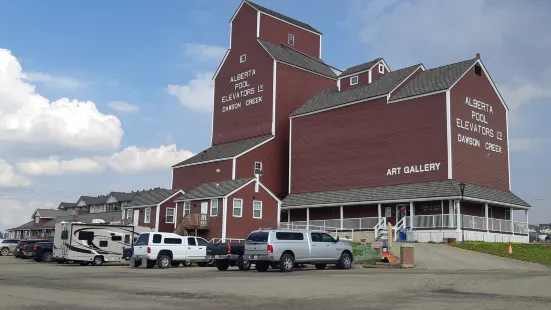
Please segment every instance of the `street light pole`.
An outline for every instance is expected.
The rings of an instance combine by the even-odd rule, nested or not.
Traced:
[[[462,182],[459,184],[461,193],[460,208],[460,213],[463,209],[463,200],[464,198],[465,184]],[[460,242],[464,243],[464,231],[463,227],[461,227],[462,237],[462,241]],[[464,226],[463,223],[463,216],[461,213],[461,226]]]

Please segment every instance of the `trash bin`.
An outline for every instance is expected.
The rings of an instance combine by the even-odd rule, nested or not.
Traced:
[[[402,231],[400,231],[399,236],[400,241],[405,241],[405,233],[402,229]]]

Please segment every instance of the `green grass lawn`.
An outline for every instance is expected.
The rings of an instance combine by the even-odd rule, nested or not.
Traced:
[[[539,244],[515,243],[498,243],[476,242],[467,242],[463,243],[457,242],[449,245],[452,246],[469,250],[505,257],[541,264],[551,267],[551,246],[547,245]],[[512,247],[512,254],[508,254],[508,248],[510,244]]]

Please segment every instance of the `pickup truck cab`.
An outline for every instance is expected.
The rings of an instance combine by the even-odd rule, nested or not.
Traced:
[[[329,264],[334,264],[338,267],[344,269],[350,269],[353,261],[353,250],[351,245],[347,242],[340,241],[338,237],[335,240],[328,232],[319,231],[274,229],[256,230],[250,233],[245,242],[245,248],[244,259],[250,261],[255,264],[255,269],[260,272],[264,272],[268,270],[270,266],[277,268],[284,272],[291,272],[296,264],[313,264],[318,269],[323,269]]]
[[[182,236],[172,233],[150,232],[140,234],[134,245],[133,252],[134,266],[138,267],[143,261],[148,268],[153,268],[156,264],[160,268],[178,267],[181,263],[192,262],[197,262],[198,266],[205,267],[209,264],[206,258],[206,253],[207,241],[201,237],[187,236]]]
[[[240,270],[244,271],[249,270],[251,266],[250,261],[244,260],[245,245],[242,243],[214,243],[207,245],[207,259],[215,261],[216,266],[218,270],[223,271],[227,270],[231,266],[237,266]]]

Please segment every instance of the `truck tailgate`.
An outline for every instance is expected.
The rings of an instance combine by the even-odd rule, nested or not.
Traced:
[[[226,250],[226,246],[228,246],[224,243],[217,243],[213,244],[208,244],[206,250],[206,255],[225,255],[227,254]]]
[[[245,244],[245,255],[251,255],[268,254],[267,248],[268,244],[266,243],[249,242]]]

